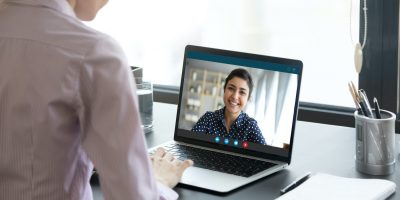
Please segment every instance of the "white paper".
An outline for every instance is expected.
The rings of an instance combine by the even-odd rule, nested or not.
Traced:
[[[369,179],[349,178],[341,177],[323,173],[317,173],[309,178],[309,179],[291,191],[277,198],[277,200],[322,200],[320,199],[329,200],[383,200],[390,196],[396,190],[396,184],[391,181],[380,179]]]

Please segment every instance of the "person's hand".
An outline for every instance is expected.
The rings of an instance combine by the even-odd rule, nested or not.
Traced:
[[[171,154],[167,152],[162,148],[158,148],[154,154],[150,157],[152,162],[153,170],[156,180],[165,185],[171,188],[175,187],[181,178],[183,174],[184,171],[189,167],[193,165],[193,161],[189,160],[181,161],[177,159]]]

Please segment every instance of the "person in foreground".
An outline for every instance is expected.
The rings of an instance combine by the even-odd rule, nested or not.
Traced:
[[[197,122],[194,126],[191,131],[201,133],[213,135],[261,144],[266,145],[266,142],[257,124],[256,120],[250,117],[242,111],[246,105],[251,95],[253,88],[253,83],[252,78],[248,71],[242,68],[238,68],[231,71],[225,80],[223,101],[225,105],[224,108],[211,112],[206,112]]]
[[[149,158],[140,122],[135,85],[127,61],[121,48],[113,39],[84,25],[80,20],[92,20],[100,9],[106,4],[107,0],[0,0],[0,162],[0,199],[37,200],[69,199],[74,200],[93,200],[89,181],[94,166],[99,175],[102,191],[105,199],[119,200],[132,199],[175,199],[179,196],[171,188],[177,184],[186,168],[193,164],[191,160],[180,161],[160,148]]]

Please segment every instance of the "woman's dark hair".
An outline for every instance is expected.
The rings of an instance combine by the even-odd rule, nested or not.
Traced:
[[[253,83],[252,78],[249,72],[246,70],[242,68],[239,68],[232,70],[228,76],[226,77],[224,85],[224,89],[225,91],[228,82],[235,77],[241,78],[242,79],[246,81],[249,88],[249,97],[250,99],[253,88]]]

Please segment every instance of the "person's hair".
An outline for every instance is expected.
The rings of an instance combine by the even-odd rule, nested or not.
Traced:
[[[5,7],[5,0],[0,0],[0,9],[4,7]]]
[[[228,82],[235,77],[241,78],[242,79],[246,81],[249,88],[249,92],[248,99],[249,97],[250,99],[254,84],[253,83],[252,78],[249,72],[246,70],[242,68],[238,68],[233,70],[232,70],[228,76],[226,77],[224,85],[224,89],[225,91]]]

